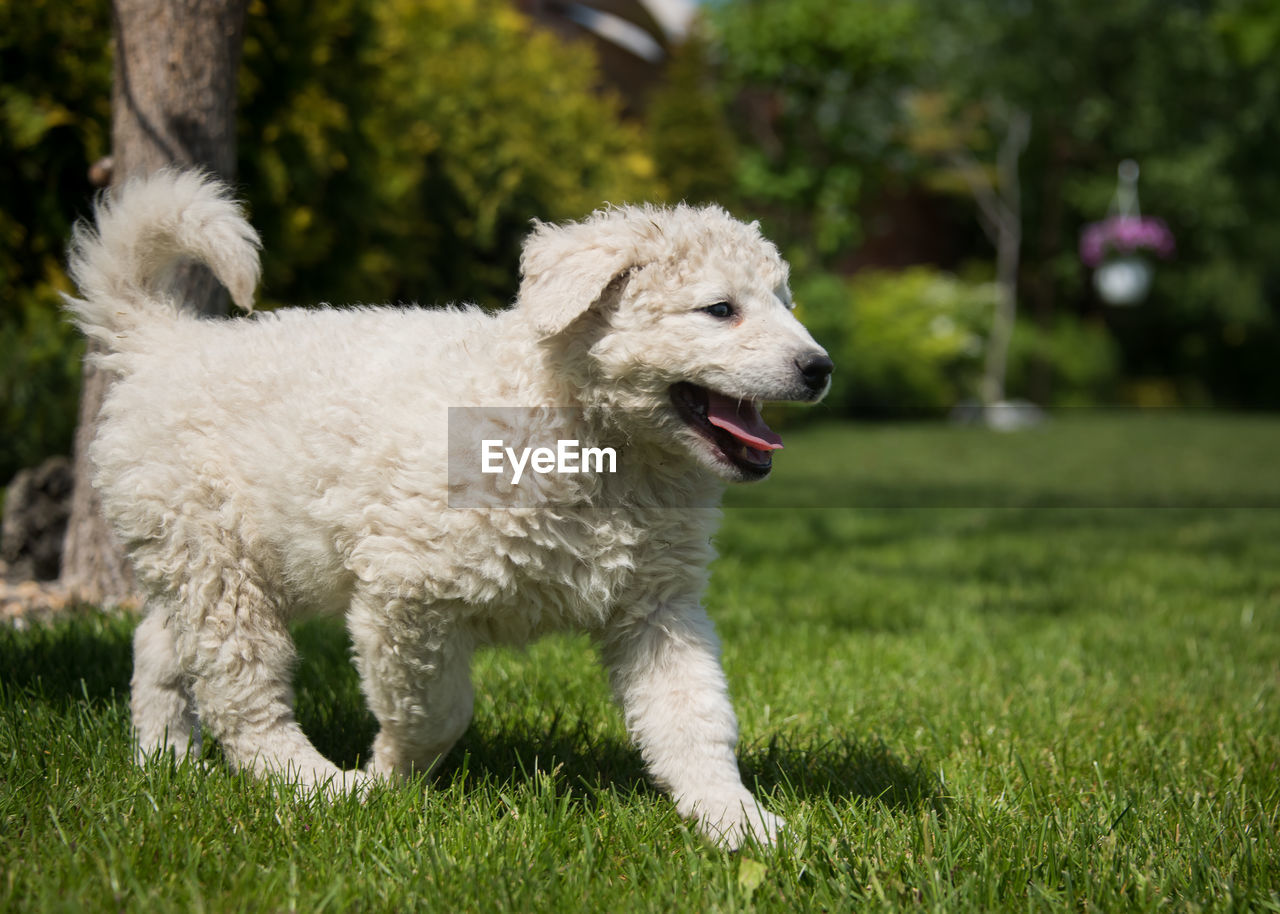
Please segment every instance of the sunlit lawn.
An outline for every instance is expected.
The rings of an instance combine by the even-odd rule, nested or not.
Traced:
[[[1258,416],[1113,414],[1067,415],[1014,436],[925,424],[784,429],[787,447],[769,484],[736,493],[727,514],[709,600],[742,724],[744,773],[792,826],[780,847],[726,855],[701,841],[646,782],[585,639],[551,639],[525,652],[493,651],[478,662],[476,722],[433,781],[379,791],[368,802],[314,806],[228,773],[210,748],[204,766],[133,768],[127,726],[130,620],[85,614],[48,628],[0,631],[0,910],[465,910],[630,911],[927,909],[1280,910],[1280,420]],[[309,623],[300,629],[299,714],[322,751],[355,765],[373,737],[339,626]]]

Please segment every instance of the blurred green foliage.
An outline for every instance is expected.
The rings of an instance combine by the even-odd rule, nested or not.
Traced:
[[[701,30],[696,28],[684,43],[674,48],[663,81],[650,98],[646,114],[647,133],[654,163],[666,194],[671,200],[683,200],[692,204],[719,202],[727,204],[736,198],[736,144],[715,77],[712,50]]]
[[[909,187],[950,198],[975,213],[970,232],[939,223],[932,231],[950,234],[950,254],[940,265],[966,271],[968,262],[992,260],[967,187],[955,179],[955,154],[993,165],[1003,117],[1018,109],[1031,114],[1032,139],[1021,161],[1023,252],[1020,286],[1023,320],[1018,345],[1040,367],[1016,371],[1013,392],[1053,403],[1102,389],[1122,392],[1158,380],[1178,401],[1273,407],[1280,404],[1280,375],[1273,356],[1280,339],[1280,177],[1274,154],[1280,146],[1280,5],[1260,0],[1201,0],[1171,5],[1159,0],[1048,0],[1028,5],[999,0],[884,0],[831,5],[817,0],[754,0],[718,4],[713,18],[722,43],[724,86],[736,98],[740,193],[747,211],[760,213],[801,269],[843,267],[861,243],[877,235],[877,204]],[[1117,163],[1128,156],[1140,161],[1142,211],[1167,219],[1179,241],[1178,259],[1159,268],[1151,299],[1133,313],[1110,312],[1095,298],[1075,247],[1082,226],[1105,215],[1115,188]],[[1117,385],[1102,379],[1117,372],[1130,383]],[[1116,347],[1098,341],[1102,331],[1114,337]],[[935,116],[920,120],[921,105]]]
[[[264,304],[471,300],[494,306],[510,301],[516,289],[519,245],[533,217],[553,220],[580,217],[604,202],[662,197],[643,129],[622,121],[615,99],[599,92],[593,52],[538,30],[503,0],[341,0],[320,4],[296,0],[256,1],[250,6],[240,83],[239,184],[264,240]],[[110,26],[107,0],[0,0],[0,154],[6,163],[0,236],[0,480],[49,454],[69,451],[76,413],[81,345],[58,311],[58,292],[70,290],[61,265],[70,224],[89,209],[88,165],[108,151],[110,111]]]
[[[1273,65],[1280,6],[1255,0],[1207,0],[1174,4],[1153,0],[1048,0],[1029,5],[983,0],[960,4],[937,0],[921,0],[933,39],[916,81],[949,97],[953,110],[973,123],[970,151],[989,160],[994,138],[981,132],[1003,105],[1027,111],[1032,117],[1032,140],[1021,163],[1024,243],[1021,290],[1026,312],[1049,334],[1062,314],[1104,319],[1119,343],[1120,373],[1131,379],[1166,378],[1182,401],[1257,406],[1280,406],[1280,379],[1272,356],[1280,342],[1280,265],[1273,253],[1280,245],[1280,175],[1274,164],[1280,137],[1280,69]],[[1075,247],[1082,225],[1105,216],[1115,191],[1117,163],[1131,157],[1141,164],[1141,211],[1166,219],[1178,240],[1177,259],[1159,266],[1152,296],[1137,312],[1107,311],[1094,299]]]
[[[799,315],[837,362],[827,406],[844,414],[913,415],[941,413],[972,393],[983,350],[983,337],[997,297],[992,283],[967,281],[924,266],[897,272],[863,272],[850,279],[819,273],[797,284],[794,290]]]
[[[0,0],[0,195],[0,483],[6,482],[13,472],[52,453],[69,451],[76,418],[82,345],[75,330],[60,317],[59,292],[71,290],[62,270],[64,245],[74,218],[87,210],[91,191],[87,176],[88,164],[105,153],[109,144],[110,60],[106,53],[109,30],[107,3],[95,0]]]
[[[654,197],[654,170],[639,128],[622,122],[615,100],[592,91],[597,79],[592,52],[535,29],[506,0],[338,0],[320,5],[302,0],[257,1],[251,6],[241,78],[240,179],[264,240],[264,297],[279,302],[478,301],[493,305],[509,302],[515,290],[519,243],[534,217],[551,220],[580,217],[602,202]]]
[[[1053,383],[1047,386],[1049,396],[1042,398],[1043,405],[1079,407],[1116,402],[1119,391],[1121,351],[1113,335],[1100,320],[1085,320],[1068,313],[1059,313],[1048,327],[1033,320],[1021,320],[1015,328],[1010,347],[1007,386],[1013,391],[1027,391],[1035,385],[1032,375],[1039,371],[1049,371]]]
[[[930,267],[920,266],[898,271],[865,271],[848,278],[815,270],[797,282],[795,291],[799,315],[838,365],[823,414],[891,417],[940,416],[961,401],[975,398],[997,292],[993,283],[963,278]],[[1103,323],[1063,313],[1047,328],[1031,320],[1018,321],[1009,351],[1009,388],[1017,392],[1031,387],[1034,373],[1048,371],[1053,379],[1051,394],[1042,403],[1052,406],[1085,406],[1116,401],[1120,385],[1120,352],[1116,340]]]
[[[1047,0],[1034,4],[932,0],[728,0],[705,6],[706,26],[675,51],[640,121],[626,120],[600,81],[591,50],[534,28],[508,0],[252,0],[240,84],[240,188],[265,239],[263,303],[509,301],[515,290],[519,244],[531,220],[578,217],[607,199],[718,200],[746,218],[759,218],[793,263],[799,301],[838,364],[832,405],[841,412],[939,411],[970,395],[990,317],[987,286],[951,276],[989,276],[993,251],[977,227],[975,206],[954,168],[957,154],[991,165],[1003,114],[1029,111],[1033,133],[1020,167],[1023,227],[1019,322],[1010,353],[1010,393],[1056,404],[1130,399],[1263,406],[1280,404],[1280,172],[1274,166],[1280,143],[1280,5],[1264,0]],[[56,313],[63,245],[72,221],[88,209],[87,165],[107,152],[110,84],[109,0],[0,0],[0,367],[0,476],[69,446],[78,378],[76,337]],[[1108,309],[1096,300],[1075,249],[1079,230],[1108,211],[1120,158],[1140,161],[1142,211],[1165,218],[1178,238],[1178,258],[1159,266],[1151,298],[1137,309]],[[916,206],[908,231],[884,234],[905,200]],[[888,276],[883,267],[915,261],[935,265]],[[849,280],[841,274],[868,266],[881,270]]]
[[[740,141],[737,178],[742,207],[762,217],[768,233],[779,240],[801,266],[831,265],[865,237],[859,204],[892,174],[899,154],[897,98],[924,50],[920,20],[914,3],[907,0],[862,0],[856,3],[831,3],[826,0],[758,0],[717,5],[713,19],[722,47],[722,80],[737,109],[735,121]]]

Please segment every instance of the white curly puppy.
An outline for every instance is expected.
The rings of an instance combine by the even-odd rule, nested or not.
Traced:
[[[203,723],[236,767],[286,774],[304,785],[352,788],[371,778],[428,770],[461,736],[473,713],[470,656],[482,644],[520,642],[569,626],[589,631],[598,644],[627,724],[652,777],[709,836],[733,847],[749,836],[769,842],[781,821],[761,809],[741,781],[734,753],[737,731],[712,625],[701,606],[718,514],[715,505],[725,482],[763,479],[780,440],[761,420],[758,404],[768,400],[817,401],[828,388],[832,362],[791,313],[787,266],[771,243],[718,208],[626,207],[601,211],[576,224],[536,226],[524,249],[519,301],[511,310],[374,308],[281,311],[228,322],[197,319],[165,291],[168,271],[184,257],[206,263],[247,312],[258,277],[258,238],[224,188],[200,174],[167,172],[129,183],[72,242],[71,270],[83,297],[67,301],[78,326],[109,349],[101,363],[116,374],[91,454],[106,511],[149,597],[136,637],[131,706],[141,753],[187,749]],[[286,625],[304,613],[345,613],[363,688],[380,727],[366,772],[342,772],[319,754],[294,720],[290,682],[295,653]],[[450,407],[532,407],[507,432],[514,442],[537,436],[617,446],[617,472],[529,478],[532,495],[503,476],[448,473]],[[476,493],[512,499],[510,505],[455,506]]]

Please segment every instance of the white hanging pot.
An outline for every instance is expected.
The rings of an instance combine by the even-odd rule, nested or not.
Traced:
[[[1102,299],[1109,304],[1120,306],[1131,306],[1141,303],[1146,297],[1149,291],[1154,270],[1145,259],[1135,256],[1124,256],[1109,259],[1095,269],[1093,280],[1095,288]]]

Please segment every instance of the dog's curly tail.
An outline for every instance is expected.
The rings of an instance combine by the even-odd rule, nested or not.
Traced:
[[[126,347],[130,332],[145,321],[178,314],[180,307],[165,290],[175,267],[185,259],[207,264],[240,308],[250,312],[260,273],[259,238],[225,185],[203,172],[163,170],[146,177],[129,180],[114,196],[101,195],[95,207],[95,225],[81,221],[74,229],[69,252],[69,271],[82,297],[64,296],[66,307],[81,330],[115,352]]]

